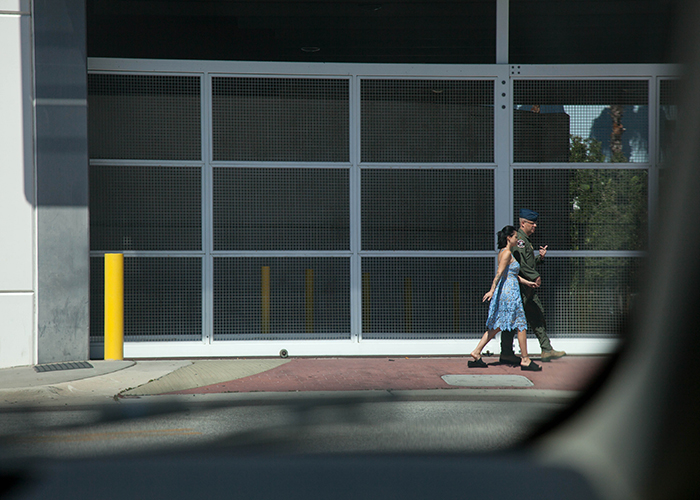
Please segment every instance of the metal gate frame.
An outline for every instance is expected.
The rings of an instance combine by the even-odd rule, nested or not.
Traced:
[[[124,352],[126,357],[261,356],[278,356],[283,349],[293,356],[397,355],[449,355],[469,352],[482,332],[474,332],[473,338],[437,340],[362,340],[362,281],[361,258],[366,257],[487,257],[495,259],[493,251],[361,251],[360,173],[363,168],[463,168],[464,164],[423,164],[419,167],[385,164],[365,164],[360,161],[360,83],[363,78],[412,79],[481,79],[494,81],[494,163],[469,164],[470,169],[494,170],[494,232],[513,220],[513,172],[521,168],[572,168],[571,164],[514,164],[512,154],[513,82],[519,79],[644,79],[649,83],[649,163],[605,164],[607,169],[644,169],[648,170],[649,226],[653,227],[658,209],[659,155],[659,135],[657,113],[659,106],[659,80],[678,77],[681,69],[675,65],[441,65],[331,64],[114,59],[89,58],[88,73],[155,74],[200,76],[202,93],[201,106],[202,161],[171,161],[91,160],[90,165],[199,166],[202,172],[202,190],[203,246],[201,251],[123,251],[125,257],[198,257],[202,259],[202,321],[203,337],[201,341],[156,342],[152,341],[126,342]],[[305,78],[340,78],[350,80],[350,162],[344,163],[314,164],[314,167],[349,169],[350,223],[350,251],[213,251],[212,166],[241,166],[235,162],[214,162],[212,158],[212,78],[216,76],[286,77]],[[346,340],[319,340],[213,341],[213,256],[264,257],[345,257],[350,259],[350,337]],[[589,354],[612,352],[617,344],[617,339],[592,337],[588,338],[556,338],[556,347],[572,353]],[[551,250],[548,254],[554,257],[640,257],[646,253],[637,251],[575,251]],[[301,162],[275,162],[275,167],[299,167]],[[536,340],[529,339],[528,349],[540,352]],[[91,251],[91,257],[101,257],[105,252]],[[261,166],[253,162],[244,162],[249,166]],[[490,349],[498,351],[495,341]]]

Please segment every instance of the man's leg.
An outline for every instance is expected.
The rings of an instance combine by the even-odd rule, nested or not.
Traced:
[[[544,313],[544,309],[536,292],[529,297],[523,298],[525,314],[528,322],[528,326],[538,340],[542,351],[541,361],[550,361],[566,355],[565,351],[557,351],[553,349],[549,338],[546,332],[546,321]]]
[[[501,331],[501,352],[499,362],[503,364],[520,365],[520,359],[514,354],[513,347],[513,342],[514,336],[516,332],[513,330],[506,331]]]

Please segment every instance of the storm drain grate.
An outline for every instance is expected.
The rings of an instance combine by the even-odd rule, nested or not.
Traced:
[[[33,366],[36,372],[44,372],[77,369],[90,368],[94,368],[90,363],[83,361],[77,362],[66,362],[52,363]]]

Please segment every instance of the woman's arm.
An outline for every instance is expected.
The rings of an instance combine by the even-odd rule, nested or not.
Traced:
[[[510,262],[511,258],[511,252],[505,247],[500,253],[498,259],[498,267],[496,275],[494,279],[490,290],[483,296],[482,302],[489,300],[490,301],[492,297],[498,283],[503,276]]]

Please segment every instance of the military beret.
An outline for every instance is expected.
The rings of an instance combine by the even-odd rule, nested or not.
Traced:
[[[528,220],[534,222],[536,222],[538,218],[538,213],[532,210],[526,209],[521,209],[519,215],[520,218]]]

